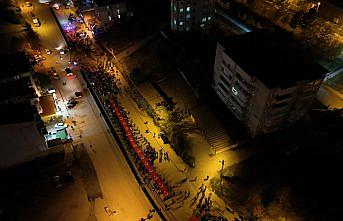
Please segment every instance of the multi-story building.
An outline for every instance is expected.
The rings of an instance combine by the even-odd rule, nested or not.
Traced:
[[[214,16],[214,0],[171,0],[171,29],[175,31],[180,31],[201,30],[207,30],[211,26]]]
[[[249,133],[253,136],[273,131],[298,120],[302,118],[310,106],[323,80],[327,70],[318,64],[308,60],[297,48],[295,44],[286,36],[265,31],[258,31],[236,36],[224,40],[217,43],[216,55],[214,69],[214,82],[213,86],[215,91],[220,98],[237,118],[248,128]]]
[[[128,13],[125,0],[91,0],[83,3],[90,7],[84,9],[81,14],[89,28],[93,31],[93,34],[96,34],[98,32],[108,31],[115,23],[119,23],[127,18]]]

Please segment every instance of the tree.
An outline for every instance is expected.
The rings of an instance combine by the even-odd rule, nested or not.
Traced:
[[[177,108],[171,111],[168,111],[167,118],[163,120],[161,125],[164,132],[175,151],[188,165],[194,167],[195,159],[191,155],[191,148],[190,143],[188,138],[188,134],[193,133],[197,133],[198,129],[194,122],[191,119],[189,114]]]

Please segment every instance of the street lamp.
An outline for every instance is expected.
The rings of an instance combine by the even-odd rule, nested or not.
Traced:
[[[221,170],[220,175],[222,181],[223,171],[223,170],[225,162],[224,160],[220,160],[219,162],[221,163]]]

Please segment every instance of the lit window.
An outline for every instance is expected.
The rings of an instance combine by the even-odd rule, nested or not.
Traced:
[[[181,9],[178,11],[183,12],[183,8],[179,8]]]
[[[200,26],[201,28],[205,28],[203,27],[206,25],[202,24]]]
[[[121,17],[119,13],[118,15],[118,19],[122,18]]]
[[[111,19],[111,16],[108,16],[109,21],[111,21],[112,17]]]
[[[179,24],[181,27],[183,24],[182,20]]]
[[[190,19],[190,14],[187,14],[186,17],[188,19]]]
[[[190,12],[190,7],[189,5],[186,9],[187,12]]]
[[[211,17],[208,17],[207,19],[208,21],[211,20]]]
[[[204,18],[202,18],[201,22],[206,22],[206,17]]]
[[[234,95],[238,95],[238,91],[233,87],[232,86],[232,91]]]
[[[175,19],[174,20],[174,25],[176,25],[176,23],[177,23]]]
[[[188,25],[186,28],[186,31],[189,31],[190,29],[190,27]]]

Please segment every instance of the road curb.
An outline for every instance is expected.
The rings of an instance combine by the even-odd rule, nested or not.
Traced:
[[[62,27],[57,17],[53,8],[49,7],[49,9],[53,15],[53,16],[55,19],[62,35],[67,46],[70,47],[70,44],[69,44],[67,36],[66,36]]]

